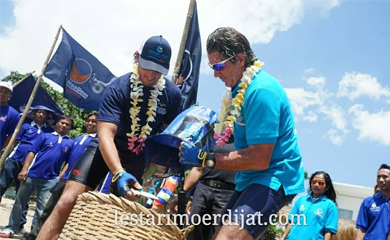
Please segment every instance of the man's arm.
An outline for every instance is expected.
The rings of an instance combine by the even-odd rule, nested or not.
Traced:
[[[356,235],[355,240],[362,240],[364,239],[365,231],[361,229],[358,228],[356,232]]]
[[[99,121],[98,120],[97,128],[98,134],[99,148],[106,164],[111,172],[113,173],[117,170],[121,168],[122,168],[116,146],[115,147],[114,138],[117,130],[117,126],[115,124],[107,122]]]
[[[332,236],[332,233],[328,231],[329,232],[326,232],[324,236],[324,240],[331,240]]]
[[[18,180],[21,182],[25,181],[27,177],[28,171],[29,168],[35,156],[35,153],[33,152],[29,152],[25,159],[22,170],[21,171],[18,175]]]
[[[9,143],[12,137],[12,135],[9,135],[5,138],[4,143],[2,147],[2,149],[5,149]]]
[[[102,121],[98,121],[97,127],[99,144],[99,148],[106,164],[109,169],[113,174],[113,181],[117,181],[117,186],[121,185],[123,189],[124,185],[131,185],[127,183],[119,183],[120,179],[114,180],[115,176],[116,177],[114,173],[118,170],[123,169],[120,160],[116,146],[114,142],[114,138],[117,130],[117,126],[112,123]],[[139,197],[134,197],[131,191],[126,191],[128,192],[119,193],[124,195],[127,199],[135,201]],[[141,190],[142,186],[139,183],[135,181],[134,187]],[[128,177],[135,179],[131,174],[126,173]],[[133,186],[129,186],[130,189]],[[122,175],[119,176],[121,179]]]
[[[215,168],[223,170],[237,171],[244,170],[264,170],[268,168],[273,151],[274,144],[259,144],[255,145],[250,145],[248,148],[237,151],[233,151],[228,153],[215,153],[216,164]]]
[[[183,187],[184,191],[188,192],[189,191],[197,184],[201,177],[203,173],[204,169],[199,167],[193,167],[190,171],[185,179],[184,185]]]
[[[286,228],[281,238],[283,240],[285,240],[289,233],[291,229],[291,224],[289,223],[287,223]]]
[[[69,165],[67,162],[66,164],[63,168],[61,172],[58,177],[59,179],[60,180],[61,180],[63,176],[66,172],[69,166]]]

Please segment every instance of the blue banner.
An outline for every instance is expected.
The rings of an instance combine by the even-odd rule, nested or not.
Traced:
[[[58,84],[64,89],[64,97],[71,101],[76,106],[83,109],[92,110],[99,110],[101,100],[104,89],[116,78],[104,65],[76,41],[62,28],[62,40],[58,48],[48,64],[45,71],[44,76]]]
[[[185,50],[181,66],[177,84],[182,93],[182,109],[184,110],[195,104],[197,100],[197,96],[199,77],[199,71],[202,53],[201,48],[201,41],[198,20],[196,1],[190,27],[186,43]]]
[[[13,89],[13,97],[9,100],[8,104],[14,108],[21,114],[24,110],[27,104],[33,89],[36,83],[36,79],[31,75],[24,80],[16,85]],[[58,116],[62,115],[63,113],[59,106],[55,102],[41,85],[39,85],[36,94],[32,103],[30,107],[34,107],[39,105],[44,106],[52,110],[54,112],[50,114],[50,118],[48,121],[51,126],[55,128],[55,124],[58,119]],[[25,122],[31,122],[33,117],[32,114],[28,114]]]

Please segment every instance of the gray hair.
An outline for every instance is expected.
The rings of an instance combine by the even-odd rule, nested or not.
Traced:
[[[217,52],[221,53],[225,58],[235,57],[239,52],[245,55],[245,67],[251,66],[257,59],[253,52],[247,39],[244,35],[233,28],[229,27],[222,27],[217,29],[210,34],[207,40],[207,45],[206,43],[208,53]],[[235,58],[233,58],[229,61],[235,62]]]

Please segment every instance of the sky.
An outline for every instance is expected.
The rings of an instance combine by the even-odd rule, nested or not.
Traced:
[[[320,170],[328,172],[334,182],[373,187],[375,183],[377,170],[382,163],[390,163],[390,97],[388,65],[390,54],[390,1],[338,0],[248,0],[234,1],[198,0],[197,4],[203,51],[198,92],[199,105],[207,106],[218,112],[224,84],[213,76],[213,72],[207,65],[205,43],[208,35],[218,27],[230,26],[245,34],[258,58],[265,63],[263,69],[278,79],[286,90],[294,112],[300,147],[306,171],[310,174]],[[175,64],[190,0],[173,1],[145,0],[141,1],[129,0],[96,0],[92,2],[84,0],[34,0],[0,0],[0,80],[12,71],[40,73],[60,25],[77,41],[96,57],[118,77],[132,70],[132,56],[143,40],[154,35],[163,35],[170,43],[173,51],[169,78]]]

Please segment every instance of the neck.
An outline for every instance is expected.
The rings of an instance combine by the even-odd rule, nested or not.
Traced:
[[[381,195],[387,199],[390,197],[390,190],[386,190],[386,191],[381,190]]]
[[[35,121],[36,124],[41,127],[42,126],[46,123],[44,122],[37,122]]]
[[[318,198],[322,196],[323,195],[319,195],[312,193],[312,198]]]

